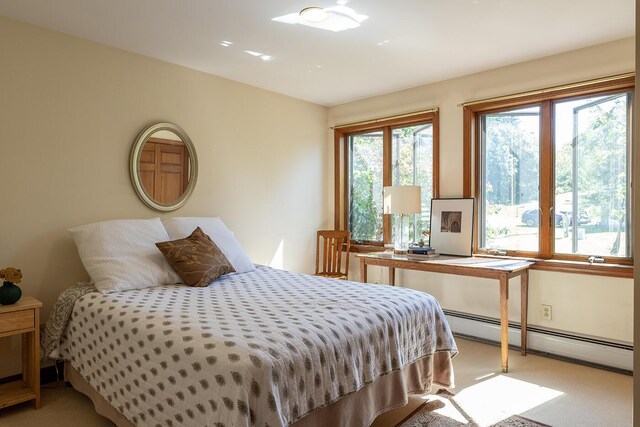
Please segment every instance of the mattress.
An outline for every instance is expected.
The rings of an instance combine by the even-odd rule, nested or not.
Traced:
[[[396,377],[403,388],[402,392],[427,392],[433,382],[446,386],[454,384],[450,360],[458,352],[449,327],[436,299],[427,294],[403,288],[334,280],[259,266],[251,272],[227,275],[205,288],[170,285],[106,294],[90,292],[78,298],[58,344],[50,356],[62,358],[97,396],[133,425],[202,426],[284,426],[304,423],[320,413],[333,413],[337,425],[352,425],[331,410],[367,391],[370,395],[373,386]],[[392,405],[389,400],[379,399],[385,402],[374,405],[358,418],[363,426],[371,422],[376,414]]]

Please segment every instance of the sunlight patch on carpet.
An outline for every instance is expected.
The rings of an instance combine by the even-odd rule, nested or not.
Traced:
[[[489,426],[514,415],[522,414],[527,411],[563,395],[563,392],[531,383],[500,375],[466,388],[460,391],[451,399],[459,409],[480,426]]]

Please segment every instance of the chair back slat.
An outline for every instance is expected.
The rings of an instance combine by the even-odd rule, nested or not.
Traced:
[[[345,279],[348,274],[350,243],[350,232],[347,230],[321,230],[317,232],[316,253],[316,274],[335,277],[341,276]],[[343,254],[346,254],[344,263],[342,262]],[[320,260],[320,254],[322,251],[322,260]]]
[[[328,238],[330,251],[328,270],[331,271],[335,271],[335,261],[336,253],[335,240],[334,238]]]
[[[330,253],[331,255],[330,246],[330,240],[325,238],[324,241],[324,261],[323,272],[325,272],[330,271]]]

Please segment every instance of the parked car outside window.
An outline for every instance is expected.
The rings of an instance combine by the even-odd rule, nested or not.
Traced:
[[[521,216],[522,223],[528,226],[538,226],[539,220],[539,209],[530,209],[524,211]],[[560,211],[555,213],[555,226],[562,226],[564,222],[565,215],[568,219],[568,225],[573,226],[572,211]],[[589,216],[586,210],[580,209],[578,215],[578,225],[582,225],[589,224],[591,221]]]

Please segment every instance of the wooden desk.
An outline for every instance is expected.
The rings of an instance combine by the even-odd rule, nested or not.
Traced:
[[[526,356],[527,320],[528,294],[528,269],[534,263],[525,261],[476,257],[461,257],[441,256],[425,260],[387,253],[379,253],[360,254],[356,255],[360,258],[360,275],[361,281],[367,283],[367,265],[373,265],[389,267],[389,283],[395,286],[395,269],[397,268],[493,279],[498,279],[500,288],[500,314],[501,336],[502,372],[508,372],[508,319],[509,279],[520,276],[521,282],[521,354]]]
[[[5,407],[26,401],[33,400],[35,409],[39,409],[41,405],[40,388],[40,310],[42,303],[33,297],[24,296],[17,303],[10,305],[0,305],[0,337],[20,334],[22,338],[22,379],[0,385],[0,409]]]

